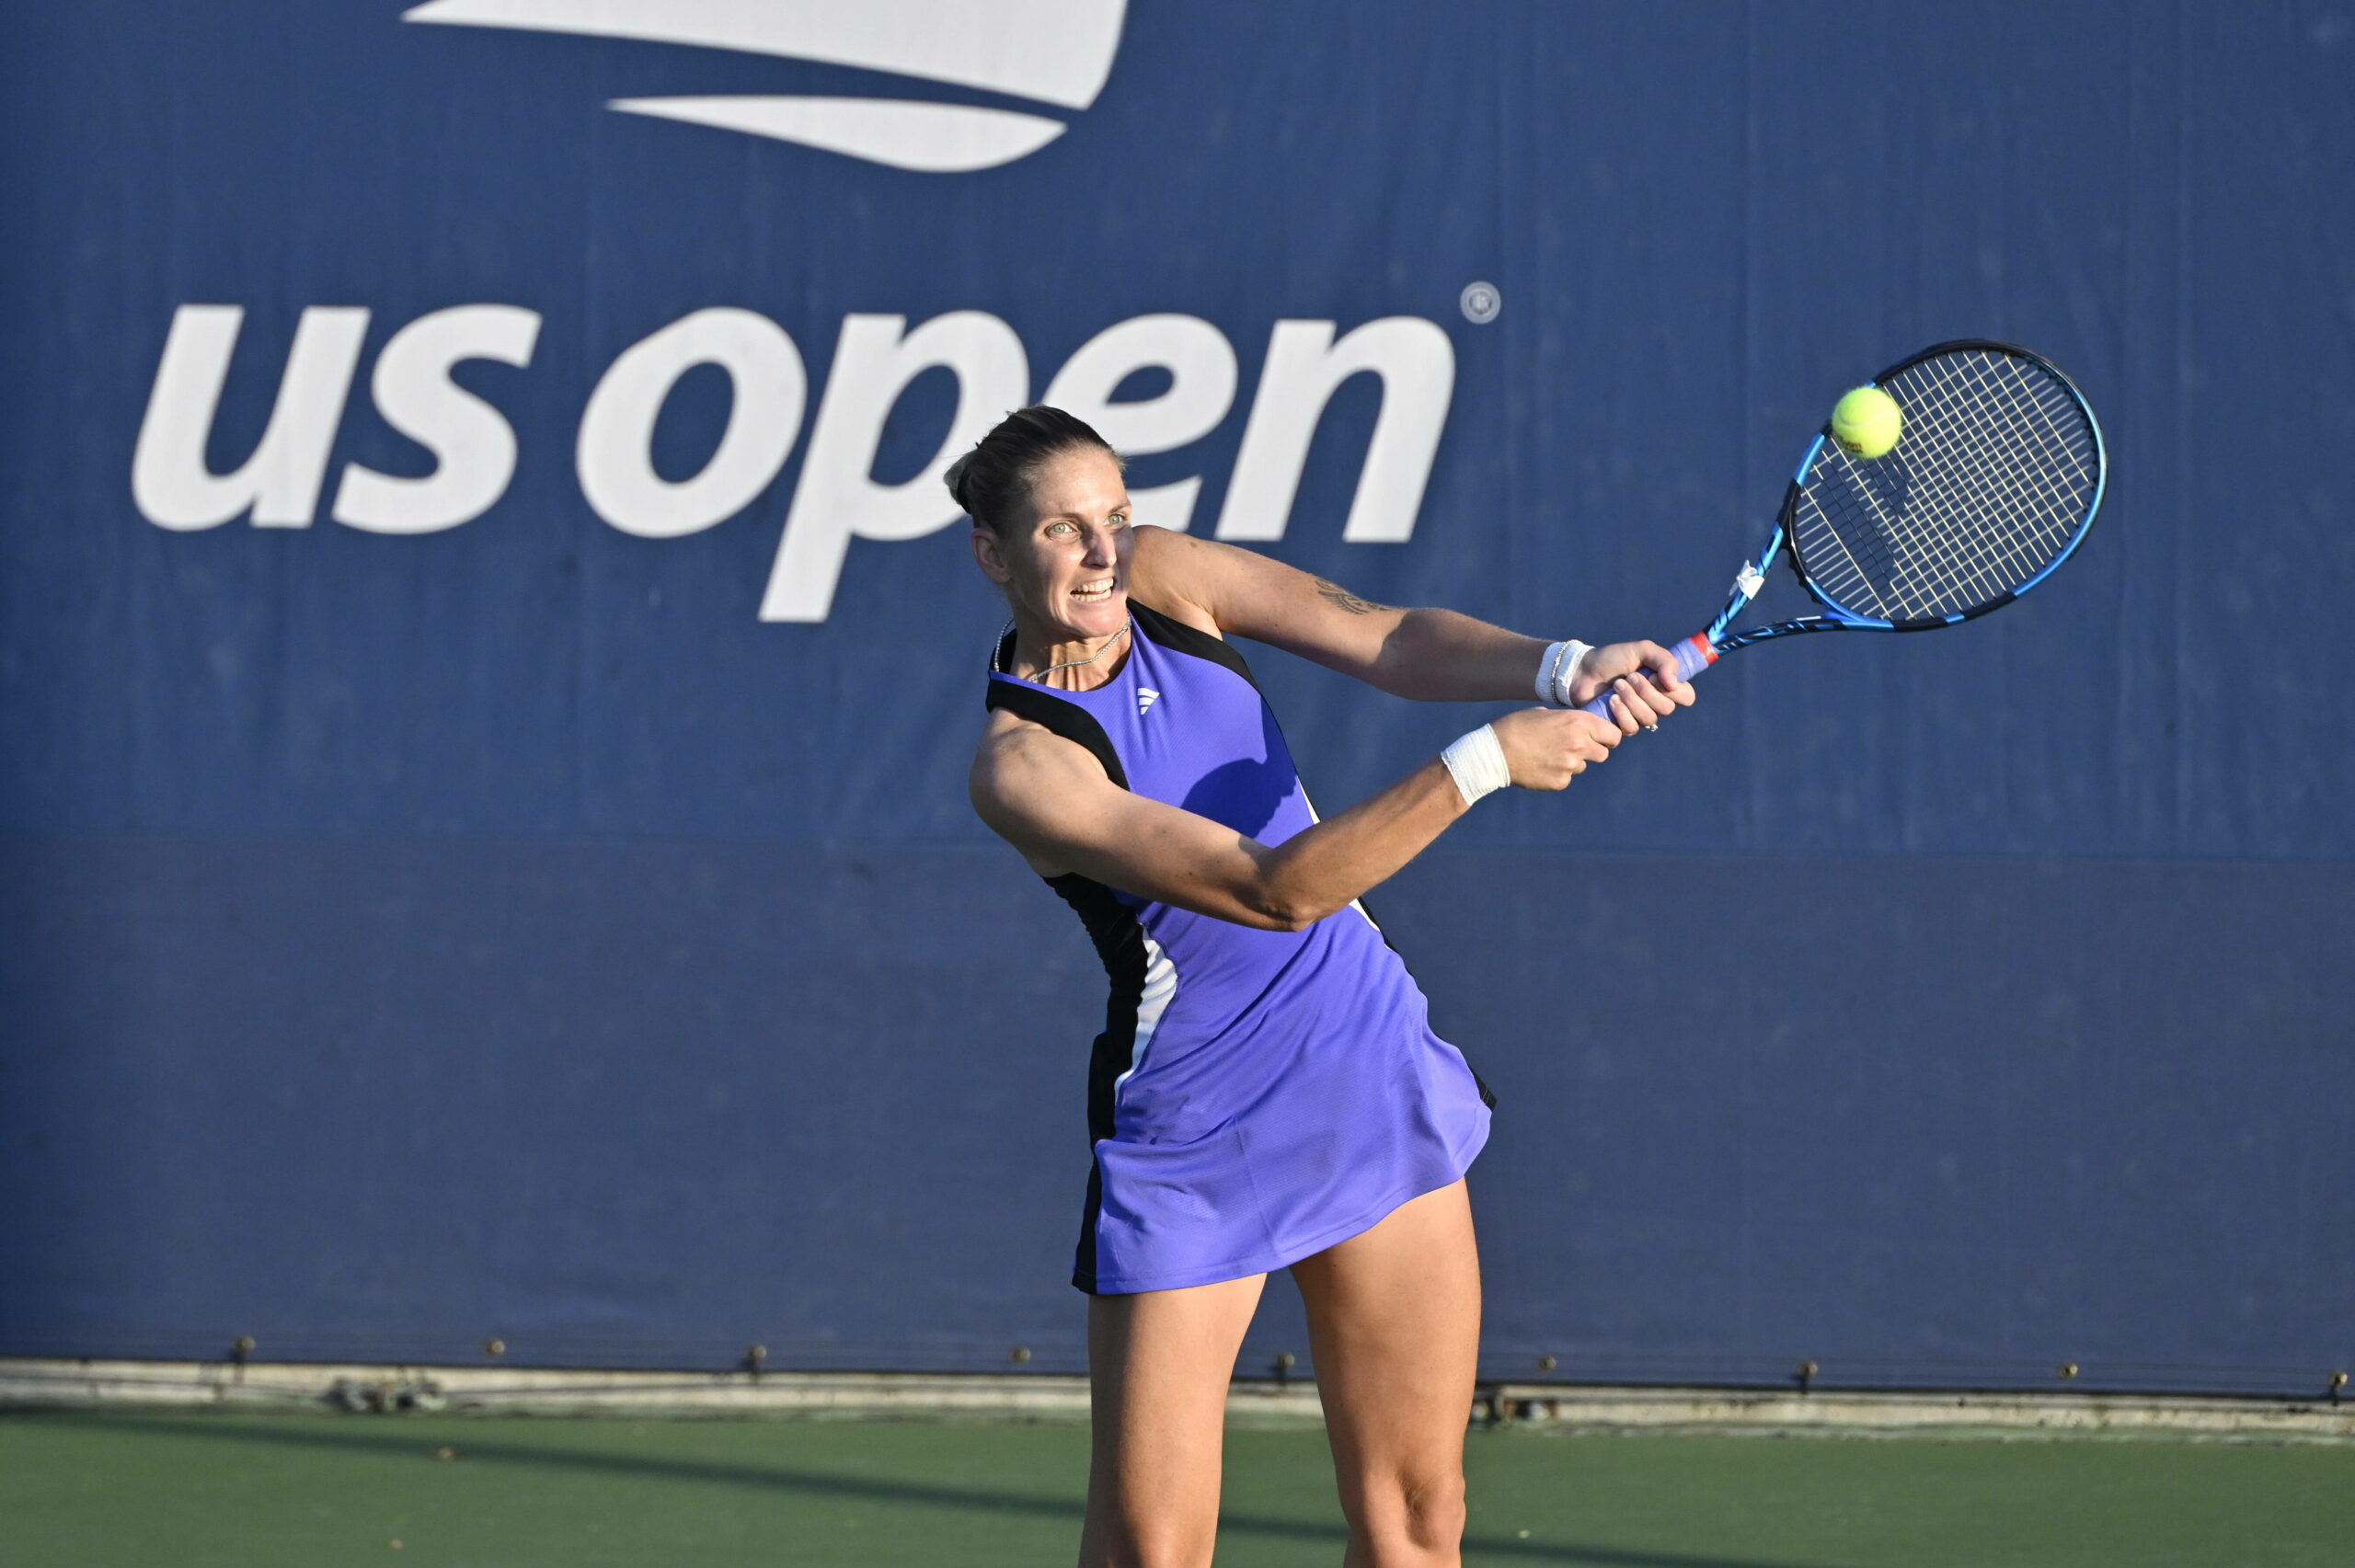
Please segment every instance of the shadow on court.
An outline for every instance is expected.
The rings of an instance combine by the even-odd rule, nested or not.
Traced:
[[[732,1464],[648,1455],[621,1456],[469,1435],[463,1448],[469,1461],[788,1491],[815,1496],[1062,1519],[1077,1524],[1084,1508],[1078,1500],[982,1488],[890,1480],[783,1466]],[[204,1416],[110,1415],[49,1411],[38,1419],[95,1430],[127,1429],[201,1439],[390,1457],[419,1457],[424,1452],[417,1436],[389,1424],[346,1430],[294,1429],[246,1421],[232,1424]],[[1545,1542],[1466,1534],[1464,1551],[1533,1561],[1630,1568],[1823,1568],[1827,1565]],[[1338,1527],[1234,1512],[1222,1512],[1221,1536],[1330,1542],[1338,1552],[1347,1535]]]

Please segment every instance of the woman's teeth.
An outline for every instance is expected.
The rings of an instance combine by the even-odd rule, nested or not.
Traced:
[[[1112,579],[1108,578],[1093,583],[1080,585],[1072,590],[1072,596],[1086,603],[1101,602],[1109,598],[1114,585]]]

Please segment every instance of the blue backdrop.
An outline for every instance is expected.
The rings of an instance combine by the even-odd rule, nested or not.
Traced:
[[[2115,467],[2104,518],[2073,566],[2016,610],[1937,638],[1809,638],[1721,665],[1696,710],[1562,795],[1491,801],[1380,896],[1385,924],[1503,1104],[1474,1184],[1490,1287],[1487,1369],[1587,1379],[1770,1381],[1813,1358],[1826,1382],[2039,1385],[2067,1360],[2092,1384],[2308,1391],[2355,1357],[2353,744],[2331,620],[2355,586],[2355,24],[2301,6],[1959,4],[1876,17],[1837,5],[881,5],[780,4],[748,35],[690,27],[728,7],[511,0],[329,6],[16,6],[0,30],[0,1354],[258,1355],[468,1359],[488,1334],[539,1362],[719,1366],[759,1340],[775,1366],[1076,1367],[1083,1300],[1065,1282],[1086,1164],[1082,1082],[1102,979],[1070,915],[971,818],[962,786],[997,610],[929,475],[979,422],[1052,386],[1112,401],[1167,516],[1265,550],[1388,602],[1442,603],[1545,635],[1683,635],[1713,610],[1833,395],[1908,350],[1952,336],[2012,338],[2071,371],[2103,417]],[[1320,804],[1348,803],[1425,758],[1475,710],[1404,704],[1260,649],[1255,657]],[[1305,1345],[1277,1299],[1245,1359]]]

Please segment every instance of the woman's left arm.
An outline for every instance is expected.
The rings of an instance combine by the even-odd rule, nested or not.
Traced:
[[[1219,629],[1282,648],[1404,698],[1429,701],[1534,701],[1537,672],[1550,645],[1443,608],[1396,608],[1369,601],[1334,584],[1250,551],[1148,527],[1137,529],[1132,582],[1157,609],[1174,600],[1198,609]],[[1694,701],[1689,686],[1676,679],[1674,655],[1655,644],[1638,641],[1600,647],[1585,658],[1571,689],[1573,704],[1588,702],[1609,687],[1649,711],[1630,718],[1650,718]]]

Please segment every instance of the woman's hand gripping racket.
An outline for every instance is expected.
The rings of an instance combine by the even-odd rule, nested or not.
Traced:
[[[1743,565],[1725,608],[1705,630],[1673,646],[1679,680],[1688,680],[1733,648],[1796,634],[1849,630],[1915,632],[1952,625],[1998,608],[2037,586],[2072,555],[2093,523],[2104,491],[2105,454],[2100,430],[2085,398],[2063,373],[2036,354],[2001,342],[1966,339],[1928,348],[1873,378],[1902,414],[1896,443],[1877,458],[1852,456],[1824,426],[1798,465],[1773,532],[1756,561]],[[1729,626],[1763,585],[1765,574],[1787,545],[1790,567],[1824,613],[1734,631]],[[1608,692],[1582,710],[1610,719]]]

